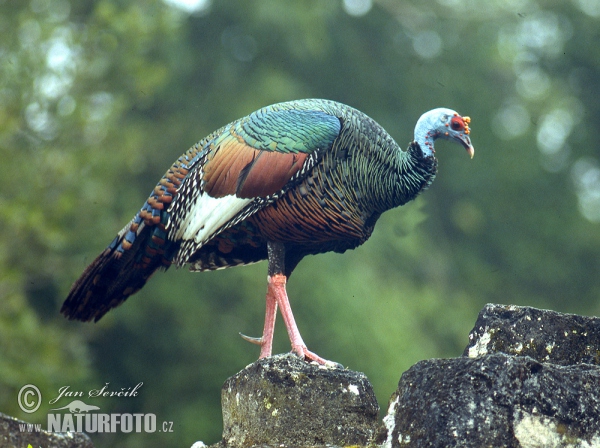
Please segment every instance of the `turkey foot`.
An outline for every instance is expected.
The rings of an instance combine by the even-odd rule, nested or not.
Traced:
[[[279,305],[290,340],[292,348],[292,352],[307,361],[329,366],[340,366],[340,364],[324,359],[308,349],[301,336],[296,324],[287,295],[286,288],[286,276],[282,274],[276,274],[268,277],[268,287],[266,297],[266,309],[263,336],[259,338],[250,337],[240,333],[241,338],[249,342],[261,346],[261,350],[259,359],[271,356],[275,323],[277,310]]]

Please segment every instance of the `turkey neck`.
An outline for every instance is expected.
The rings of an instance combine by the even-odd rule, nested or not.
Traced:
[[[421,192],[427,189],[431,184],[435,178],[437,171],[437,159],[432,156],[425,156],[422,151],[418,143],[415,141],[410,143],[407,151],[401,151],[399,157],[400,161],[395,189],[396,195],[395,199],[396,203],[395,206],[402,205],[416,197]]]
[[[332,156],[337,161],[351,155],[352,160],[344,167],[343,161],[338,168],[339,182],[344,183],[346,179],[354,179],[354,190],[357,194],[357,201],[362,209],[381,214],[386,211],[409,202],[432,183],[437,172],[437,161],[433,155],[425,155],[416,141],[411,142],[406,151],[402,150],[395,140],[377,123],[369,117],[358,111],[350,108],[344,115],[344,125],[332,152]],[[355,173],[347,172],[355,168]]]

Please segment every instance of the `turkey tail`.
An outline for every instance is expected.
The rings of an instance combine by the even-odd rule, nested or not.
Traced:
[[[148,226],[141,222],[138,215],[122,230],[108,247],[87,267],[81,276],[72,286],[68,296],[62,306],[61,311],[67,318],[84,321],[97,321],[111,309],[121,304],[130,296],[142,288],[154,272],[159,268],[168,268],[170,261],[164,254],[165,239],[161,238],[162,231],[157,226]]]
[[[188,172],[188,164],[197,154],[201,146],[195,145],[177,160],[158,183],[141,209],[129,224],[121,230],[113,241],[85,270],[81,276],[73,285],[67,298],[63,304],[61,311],[66,317],[83,321],[97,321],[111,309],[119,305],[129,297],[143,287],[152,274],[159,268],[167,269],[180,245],[169,240],[167,236],[166,225],[169,220],[168,206],[177,194],[177,189]]]

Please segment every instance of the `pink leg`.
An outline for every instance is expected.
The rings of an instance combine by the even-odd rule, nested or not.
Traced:
[[[273,296],[280,308],[291,343],[292,351],[303,358],[311,361],[315,361],[320,364],[325,364],[329,362],[308,350],[301,336],[296,324],[287,295],[286,288],[286,276],[282,274],[277,274],[268,277],[267,308],[267,316],[269,313],[269,297]],[[274,316],[271,331],[269,345],[269,355],[272,345],[272,333],[274,325]],[[263,342],[266,346],[267,326],[267,320],[265,320],[265,333],[263,336]],[[263,345],[261,352],[261,358],[266,347]],[[276,304],[274,308],[276,310]]]
[[[278,304],[275,296],[270,288],[268,288],[266,298],[266,309],[264,326],[263,335],[260,339],[261,350],[259,359],[271,356],[272,352],[273,338]]]

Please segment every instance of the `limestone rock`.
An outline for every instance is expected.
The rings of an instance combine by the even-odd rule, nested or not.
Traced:
[[[535,309],[537,308],[487,304],[480,313],[474,327],[469,336],[470,341],[464,353],[465,356],[475,357],[490,353],[504,353],[517,356],[528,356],[541,362],[546,362],[564,366],[584,363],[600,365],[600,318],[559,313],[554,311]]]
[[[504,447],[512,448],[559,447],[600,448],[600,319],[559,313],[527,307],[487,305],[482,311],[469,337],[470,342],[461,358],[422,360],[404,373],[389,403],[388,411],[377,434],[375,430],[378,407],[370,384],[364,375],[339,368],[328,368],[307,363],[292,355],[282,355],[257,361],[225,383],[222,393],[224,424],[223,440],[213,448],[264,446],[342,446],[346,445],[393,447]]]
[[[224,426],[222,446],[248,447],[259,445],[284,446],[366,445],[372,438],[378,427],[378,405],[371,385],[364,374],[337,367],[326,367],[308,363],[291,354],[285,354],[259,360],[226,381],[222,390],[223,422]]]
[[[87,435],[83,433],[70,432],[62,433],[55,433],[44,431],[21,431],[21,427],[26,428],[29,423],[17,419],[0,413],[0,448],[22,448],[30,445],[34,447],[75,448],[94,448],[93,444]]]
[[[600,368],[591,365],[561,366],[540,363],[528,357],[515,357],[502,354],[494,354],[473,359],[467,358],[439,359],[420,361],[403,374],[396,392],[392,397],[378,442],[386,447],[484,447],[543,447],[576,446],[585,447],[600,446]]]
[[[397,391],[393,394],[377,442],[385,447],[448,447],[452,446],[469,447],[495,446],[512,447],[600,447],[600,319],[559,313],[526,307],[487,305],[480,314],[474,329],[470,333],[470,342],[462,358],[428,360],[417,363],[402,375]]]

